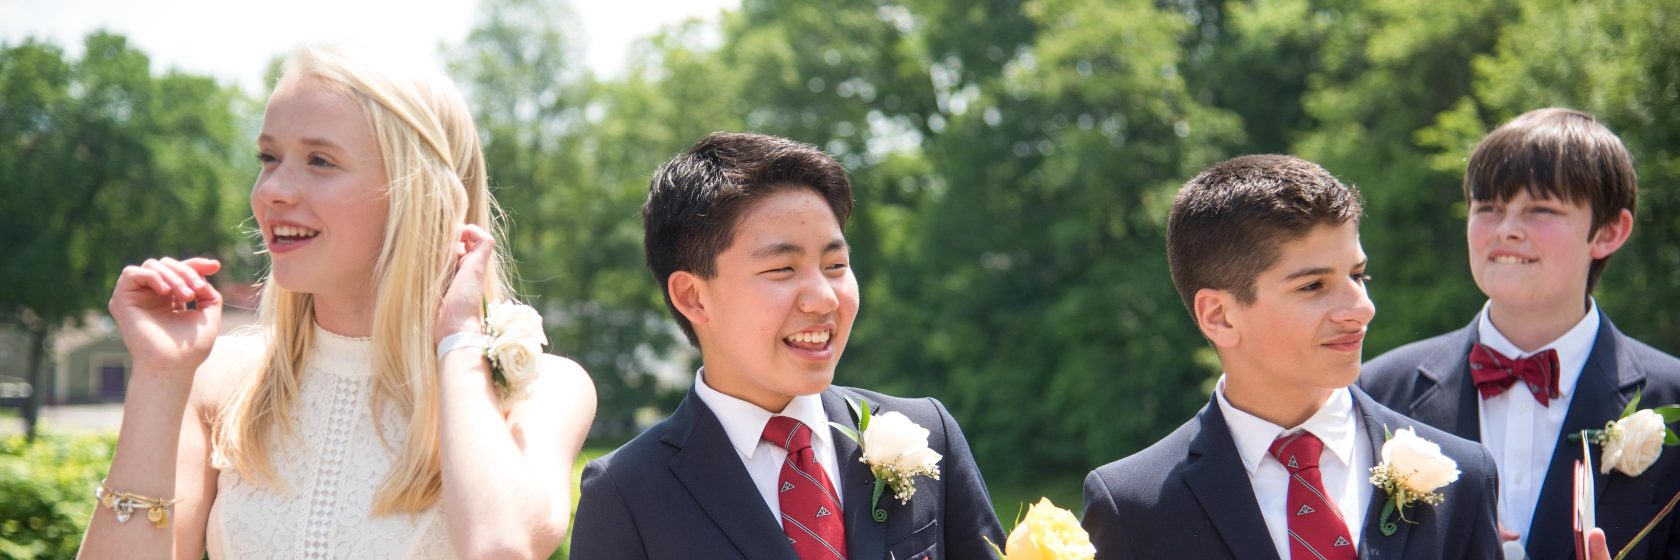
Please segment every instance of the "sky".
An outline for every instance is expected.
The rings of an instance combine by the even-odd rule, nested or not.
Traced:
[[[127,36],[132,44],[151,57],[154,74],[171,68],[197,74],[209,74],[255,93],[262,91],[261,77],[272,59],[305,42],[325,40],[377,45],[381,48],[416,53],[437,64],[439,44],[460,44],[475,21],[479,0],[286,0],[280,3],[243,0],[0,0],[0,43],[15,44],[33,36],[66,47],[73,56],[79,56],[83,36],[101,27]],[[601,77],[621,74],[632,43],[689,17],[716,20],[721,10],[738,8],[739,0],[589,0],[569,2],[582,28],[586,65]]]

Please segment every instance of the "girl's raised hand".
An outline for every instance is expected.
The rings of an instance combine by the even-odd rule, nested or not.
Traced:
[[[212,258],[193,258],[182,261],[164,257],[125,267],[118,280],[108,307],[134,362],[135,370],[190,377],[208,356],[220,329],[223,298],[205,278],[219,271],[221,264]]]

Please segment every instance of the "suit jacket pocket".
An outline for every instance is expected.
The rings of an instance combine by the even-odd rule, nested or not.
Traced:
[[[943,557],[940,552],[939,541],[940,529],[938,520],[931,520],[925,525],[891,544],[888,548],[888,554],[887,558],[897,560],[908,560],[939,559]]]

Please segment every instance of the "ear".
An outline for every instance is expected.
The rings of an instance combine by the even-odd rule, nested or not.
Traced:
[[[1235,299],[1228,291],[1206,288],[1198,290],[1193,300],[1195,321],[1202,334],[1217,347],[1224,348],[1236,345],[1241,338],[1232,321],[1231,312],[1236,310]]]
[[[1633,227],[1633,215],[1628,209],[1622,209],[1618,214],[1601,225],[1590,240],[1591,246],[1591,257],[1596,260],[1605,258],[1616,252],[1630,238]]]
[[[705,280],[697,275],[687,271],[678,271],[671,274],[666,281],[673,305],[691,324],[697,327],[708,323],[707,298],[703,296]]]

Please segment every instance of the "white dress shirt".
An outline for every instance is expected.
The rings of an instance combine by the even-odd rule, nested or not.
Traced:
[[[1480,343],[1511,359],[1523,358],[1551,348],[1557,351],[1560,397],[1551,399],[1548,406],[1541,406],[1530,392],[1515,385],[1509,390],[1490,398],[1478,399],[1481,440],[1493,455],[1500,479],[1498,517],[1504,528],[1520,533],[1520,540],[1525,545],[1543,481],[1550,464],[1558,437],[1580,376],[1595,341],[1600,322],[1596,304],[1589,299],[1589,310],[1577,324],[1559,338],[1532,352],[1523,352],[1490,322],[1486,304],[1477,321]]]
[[[1374,487],[1369,481],[1370,470],[1374,465],[1374,453],[1364,431],[1363,422],[1355,411],[1351,393],[1347,389],[1335,391],[1322,408],[1298,427],[1285,429],[1232,406],[1224,395],[1225,381],[1222,375],[1215,392],[1218,404],[1230,430],[1264,518],[1271,539],[1280,558],[1289,558],[1287,489],[1289,476],[1287,469],[1269,453],[1270,446],[1278,436],[1306,430],[1324,442],[1319,465],[1324,488],[1341,512],[1353,543],[1360,542],[1367,509]]]
[[[781,520],[777,484],[787,451],[762,439],[763,430],[772,416],[788,416],[805,424],[815,436],[810,439],[816,459],[828,476],[836,491],[836,499],[843,501],[842,483],[838,474],[833,430],[827,424],[828,419],[819,395],[796,396],[780,413],[774,414],[746,401],[717,391],[705,383],[703,367],[697,373],[694,387],[699,398],[718,418],[759,493],[775,519]]]

